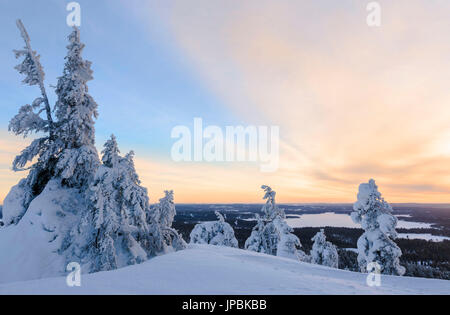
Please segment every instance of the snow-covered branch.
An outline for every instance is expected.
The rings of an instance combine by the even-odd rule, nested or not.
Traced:
[[[45,88],[44,81],[45,74],[39,60],[40,56],[35,53],[37,52],[32,50],[29,36],[21,20],[19,19],[15,22],[20,31],[21,36],[24,40],[25,44],[25,48],[22,50],[14,50],[17,59],[22,56],[25,57],[22,63],[15,67],[21,74],[25,74],[26,76],[22,83],[33,85],[38,85],[42,94],[42,98],[37,99],[35,102],[39,100],[42,104],[44,102],[47,119],[48,129],[51,139],[53,139],[54,131],[53,121],[51,113],[51,110]]]

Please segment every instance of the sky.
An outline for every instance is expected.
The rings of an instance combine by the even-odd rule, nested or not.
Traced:
[[[387,202],[450,202],[450,19],[450,3],[446,0],[416,0],[378,1],[381,7],[381,27],[369,27],[366,22],[368,0],[273,1],[265,0],[147,0],[78,0],[81,7],[81,37],[86,46],[83,57],[93,62],[94,80],[89,82],[89,91],[99,105],[99,117],[96,122],[96,144],[99,151],[111,133],[116,134],[122,154],[132,149],[136,152],[136,167],[143,185],[148,188],[151,201],[156,202],[165,189],[174,189],[176,203],[221,203],[262,202],[261,185],[270,185],[276,191],[278,202],[354,202],[359,184],[374,178]],[[14,21],[20,17],[28,30],[33,48],[41,55],[50,102],[56,101],[52,87],[62,73],[69,29],[66,22],[68,0],[0,0],[0,203],[13,185],[27,174],[11,171],[11,161],[31,140],[8,134],[8,123],[21,106],[39,96],[38,88],[21,85],[21,77],[13,68],[17,63],[11,50],[24,46]],[[202,117],[204,125],[227,126],[244,125],[280,126],[279,168],[274,172],[261,172],[258,162],[176,162],[171,157],[171,149],[176,139],[171,138],[171,130],[178,125],[192,127],[194,117]]]

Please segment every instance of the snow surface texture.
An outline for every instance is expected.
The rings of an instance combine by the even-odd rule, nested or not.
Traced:
[[[0,285],[0,294],[448,294],[450,290],[450,281],[381,275],[381,287],[369,287],[366,283],[366,274],[340,270],[317,265],[299,262],[289,259],[227,247],[207,245],[189,245],[188,249],[157,257],[138,265],[129,266],[118,270],[82,275],[80,287],[67,287],[65,277],[54,278]]]

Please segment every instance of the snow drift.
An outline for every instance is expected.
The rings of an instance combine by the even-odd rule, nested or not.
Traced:
[[[0,283],[41,278],[62,275],[65,271],[64,256],[58,254],[58,250],[64,237],[76,222],[77,213],[86,207],[82,197],[77,189],[61,188],[58,180],[52,180],[47,185],[43,192],[31,202],[25,214],[17,225],[11,225],[0,229],[0,279]]]

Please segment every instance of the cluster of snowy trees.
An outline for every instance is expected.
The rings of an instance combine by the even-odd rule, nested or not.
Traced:
[[[291,232],[294,230],[286,223],[284,211],[277,206],[275,199],[276,192],[269,187],[264,185],[262,188],[265,193],[263,198],[266,202],[262,210],[263,216],[256,215],[257,222],[250,236],[245,243],[245,249],[282,257],[289,258],[304,262],[309,262],[337,268],[338,264],[338,259],[337,250],[335,246],[325,240],[325,235],[323,229],[313,237],[314,244],[310,255],[308,255],[300,249],[301,245],[297,236]]]
[[[401,252],[399,248],[392,239],[397,236],[395,229],[397,222],[396,217],[392,215],[392,208],[381,196],[373,179],[368,182],[361,184],[351,216],[355,223],[360,223],[365,231],[358,241],[358,263],[362,272],[367,272],[368,263],[374,262],[378,263],[383,274],[403,275],[405,271],[404,267],[400,266],[399,259]],[[323,228],[312,238],[313,245],[309,255],[302,251],[300,242],[297,236],[292,233],[293,229],[286,223],[284,211],[276,205],[275,197],[276,193],[269,186],[263,185],[265,203],[262,209],[262,215],[256,214],[256,223],[249,238],[245,241],[245,249],[257,252],[328,266],[334,268],[338,268],[339,258],[336,246],[327,240]],[[191,234],[191,243],[210,244],[237,247],[237,243],[232,227],[224,221],[223,216],[217,213],[219,221],[201,223],[196,225]]]
[[[80,31],[75,27],[70,35],[63,73],[58,79],[55,91],[57,98],[55,106],[51,109],[44,82],[45,74],[38,54],[32,50],[29,37],[20,19],[17,24],[25,43],[24,49],[14,51],[17,58],[23,59],[16,69],[25,76],[23,83],[39,87],[40,95],[32,102],[21,107],[18,114],[11,119],[8,129],[15,134],[26,137],[32,134],[40,135],[13,160],[12,170],[29,170],[28,175],[12,188],[4,201],[2,224],[8,226],[18,224],[26,213],[31,201],[41,194],[50,181],[57,181],[62,189],[76,189],[87,206],[83,209],[63,209],[75,215],[75,219],[68,222],[59,253],[65,256],[67,261],[80,261],[90,272],[113,269],[123,266],[142,262],[158,254],[185,248],[186,244],[172,225],[176,213],[173,191],[165,191],[165,196],[155,205],[150,204],[147,189],[142,187],[133,160],[133,150],[122,157],[114,135],[106,142],[100,159],[95,146],[95,133],[94,120],[97,116],[97,104],[89,93],[87,83],[93,79],[90,62],[82,58],[83,44],[80,40]],[[401,252],[393,240],[397,235],[395,229],[398,220],[392,215],[392,208],[381,196],[373,179],[360,185],[358,195],[351,216],[365,231],[358,241],[358,262],[362,272],[366,272],[367,265],[371,262],[378,262],[384,274],[404,275],[405,269],[398,263]],[[245,249],[252,251],[338,268],[338,256],[336,247],[327,241],[323,229],[312,238],[314,244],[309,256],[302,251],[300,241],[286,221],[285,213],[275,202],[275,191],[264,185],[264,204],[261,215],[256,215],[256,224],[245,244]],[[218,220],[196,224],[190,235],[190,243],[239,247],[233,229],[217,211]]]
[[[88,92],[87,82],[93,79],[90,61],[83,60],[82,53],[84,46],[81,42],[79,29],[75,27],[70,35],[63,73],[58,79],[55,91],[57,98],[53,111],[50,107],[44,81],[45,75],[36,52],[32,50],[29,37],[22,23],[18,20],[17,25],[25,42],[25,49],[14,51],[17,58],[24,58],[16,68],[25,78],[22,83],[39,86],[41,95],[30,104],[21,107],[18,114],[11,119],[8,129],[17,135],[27,136],[34,133],[42,136],[37,138],[14,159],[12,168],[16,171],[29,170],[28,176],[13,187],[4,202],[3,221],[6,226],[17,224],[25,214],[32,200],[40,194],[51,180],[57,180],[63,189],[77,189],[87,205],[85,209],[63,209],[71,213],[76,213],[76,222],[67,222],[67,234],[62,242],[59,252],[67,257],[67,261],[79,261],[90,271],[108,270],[131,264],[139,263],[153,256],[172,249],[178,250],[187,246],[179,234],[171,227],[175,213],[172,191],[168,191],[158,204],[151,206],[146,188],[142,187],[135,169],[132,151],[121,157],[115,136],[113,136],[105,143],[101,161],[95,146],[95,133],[94,120],[97,116],[97,104]]]

